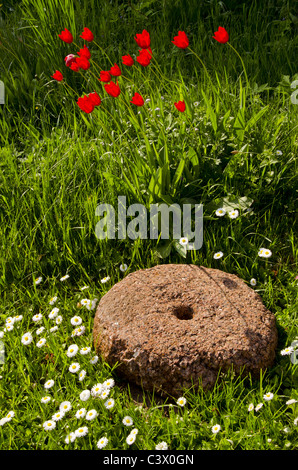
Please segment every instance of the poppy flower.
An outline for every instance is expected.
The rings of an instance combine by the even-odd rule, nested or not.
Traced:
[[[150,46],[150,37],[149,33],[145,30],[143,30],[142,34],[136,34],[136,37],[134,38],[138,45],[140,47],[143,49],[148,49]]]
[[[144,66],[144,67],[149,65],[152,57],[149,52],[145,49],[142,49],[142,50],[138,52],[140,52],[139,56],[136,58],[137,62]]]
[[[93,92],[93,93],[88,94],[89,98],[94,105],[95,106],[99,106],[101,104],[101,100],[98,94],[96,93],[98,92]]]
[[[142,106],[144,105],[144,101],[142,97],[139,93],[135,92],[135,93],[131,101],[129,101],[137,106]]]
[[[76,57],[74,54],[70,54],[66,56],[64,60],[65,60],[65,64],[67,67],[71,67],[70,66],[74,61],[75,63]]]
[[[111,75],[116,76],[116,77],[121,75],[121,71],[118,65],[115,63],[113,67],[111,67],[110,71],[109,71]]]
[[[85,27],[83,32],[80,36],[80,37],[89,42],[93,41],[94,37],[93,33],[86,27]]]
[[[183,112],[184,112],[186,108],[185,103],[184,101],[179,101],[175,103],[174,104],[178,111]]]
[[[174,41],[170,41],[179,48],[185,49],[186,48],[189,46],[189,41],[185,32],[181,31],[178,31],[178,36],[176,36],[174,37]]]
[[[124,55],[126,56],[122,56],[122,60],[123,64],[128,66],[132,66],[134,62],[133,58],[129,55]]]
[[[81,110],[87,113],[91,113],[94,109],[95,106],[91,98],[90,100],[89,96],[85,95],[83,98],[79,97],[77,103]]]
[[[100,72],[100,76],[99,80],[103,82],[110,82],[111,80],[111,76],[109,72],[107,71],[102,71]]]
[[[58,81],[62,81],[63,80],[63,76],[61,72],[57,70],[52,76],[54,79]]]
[[[66,29],[62,31],[61,34],[58,34],[59,37],[63,42],[68,43],[72,43],[73,41],[73,37],[71,33],[68,29],[64,28]]]
[[[90,63],[86,57],[83,56],[81,57],[76,58],[76,62],[78,66],[84,70],[88,70],[90,67]]]
[[[214,34],[213,38],[218,41],[218,42],[223,44],[227,42],[229,39],[229,35],[227,31],[223,27],[219,26],[218,31],[214,32]]]
[[[77,72],[81,69],[80,68],[76,61],[75,61],[71,63],[70,68],[72,70],[76,72]]]
[[[104,87],[107,93],[112,96],[114,97],[118,97],[120,94],[121,93],[120,88],[118,85],[118,80],[116,85],[114,82],[112,82],[109,84],[104,85]]]
[[[89,60],[91,58],[91,54],[88,47],[85,44],[84,46],[78,53],[78,54],[80,57],[84,57]]]

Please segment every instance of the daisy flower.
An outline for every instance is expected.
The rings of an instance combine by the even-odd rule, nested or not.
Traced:
[[[291,399],[287,401],[286,404],[287,405],[291,405],[298,402],[296,401],[298,400],[292,399]]]
[[[264,394],[263,398],[265,401],[269,401],[273,399],[274,395],[273,393],[269,392],[265,394]]]
[[[68,357],[72,357],[76,355],[78,351],[79,348],[78,347],[76,344],[72,344],[74,345],[70,345],[66,353],[66,354]]]
[[[22,315],[18,315],[14,317],[14,320],[17,322],[22,320],[23,318],[23,316]]]
[[[239,211],[237,210],[232,210],[234,211],[229,211],[229,213],[228,214],[231,219],[234,219],[238,217],[239,213]]]
[[[89,286],[83,286],[83,287],[79,289],[82,291],[89,288]]]
[[[137,435],[138,434],[138,430],[139,429],[135,428],[131,430],[133,431],[130,432],[130,435]]]
[[[40,327],[40,328],[36,330],[36,334],[39,335],[45,330],[45,327]]]
[[[185,246],[188,244],[188,238],[186,237],[181,237],[179,241],[180,245]]]
[[[106,408],[107,409],[111,409],[113,408],[115,404],[115,400],[112,398],[111,398],[105,402],[104,405]]]
[[[295,349],[291,346],[288,347],[280,351],[280,354],[283,355],[290,355],[294,350]]]
[[[41,283],[43,278],[42,277],[38,277],[35,281],[35,285],[37,285]]]
[[[69,401],[65,401],[60,404],[59,410],[65,412],[63,413],[67,413],[72,407],[71,403]]]
[[[53,420],[49,420],[43,423],[44,430],[49,431],[55,428],[56,426],[56,422]]]
[[[258,404],[255,408],[255,411],[259,411],[259,409],[261,409],[263,405],[263,403]]]
[[[75,317],[72,317],[70,321],[73,326],[77,326],[81,325],[82,321],[82,318],[78,316],[73,316]]]
[[[113,378],[110,378],[103,382],[103,387],[108,388],[112,388],[115,384],[115,382]]]
[[[94,409],[93,409],[89,411],[88,411],[85,417],[86,419],[86,420],[90,421],[94,419],[98,416],[98,412]]]
[[[248,410],[249,412],[254,410],[254,405],[252,403],[248,406]]]
[[[79,371],[80,369],[80,364],[78,363],[73,363],[69,366],[69,370],[71,373],[75,373]]]
[[[125,272],[128,268],[127,264],[121,264],[119,268],[121,272]]]
[[[32,319],[34,322],[38,322],[41,321],[42,317],[42,314],[40,313],[37,314],[32,317]]]
[[[293,423],[296,427],[298,423],[298,417],[296,417],[293,422]]]
[[[90,397],[90,392],[89,390],[85,390],[81,392],[80,396],[80,400],[83,401],[87,401]]]
[[[85,355],[89,353],[91,350],[91,348],[89,347],[85,347],[81,349],[80,352],[81,355]]]
[[[8,422],[10,421],[5,418],[1,418],[3,419],[0,419],[0,426],[2,426]]]
[[[218,433],[221,429],[221,426],[218,424],[217,424],[213,426],[212,429],[212,433],[214,434]]]
[[[105,448],[108,443],[108,439],[106,437],[102,437],[97,443],[97,448],[100,449]]]
[[[250,281],[250,283],[252,286],[256,286],[257,282],[256,283],[256,279],[252,278]]]
[[[276,155],[281,156],[282,155],[282,151],[278,150],[276,151]]]
[[[46,340],[45,338],[41,338],[36,344],[36,346],[40,348],[41,347],[45,345],[46,344]]]
[[[103,387],[101,383],[97,383],[99,384],[94,385],[91,390],[91,395],[94,397],[99,397],[102,392]]]
[[[106,388],[108,389],[104,389],[101,394],[100,397],[102,399],[103,399],[107,398],[110,392],[110,389]]]
[[[269,258],[272,254],[272,253],[269,249],[263,248],[261,248],[258,253],[259,258],[260,257]]]
[[[136,435],[132,434],[129,434],[126,439],[126,443],[129,445],[131,445],[135,442],[136,438]]]
[[[98,299],[96,298],[94,299],[93,299],[89,305],[86,305],[86,307],[88,310],[92,310],[95,309]]]
[[[86,374],[86,371],[85,370],[81,370],[81,372],[79,374],[79,380],[81,381],[85,378]]]
[[[4,327],[4,332],[7,331],[12,331],[14,329],[14,325],[12,324],[7,324],[5,328]]]
[[[102,280],[101,278],[101,283],[105,283],[109,281],[111,279],[109,278],[111,277],[108,276],[104,277]]]
[[[50,396],[46,396],[41,398],[41,403],[49,403],[47,402],[51,401],[51,397]]]
[[[133,421],[131,417],[129,416],[125,416],[122,421],[122,423],[126,426],[131,426],[133,425]]]
[[[48,380],[46,383],[45,381],[44,387],[45,389],[49,389],[54,385],[54,381],[55,380],[52,379]]]
[[[80,301],[81,305],[86,306],[91,304],[91,300],[89,299],[83,299]]]
[[[86,409],[84,408],[80,408],[82,409],[79,409],[76,413],[75,417],[78,419],[84,418],[86,414]]]
[[[61,324],[63,320],[63,317],[60,315],[56,317],[55,321],[57,325]]]
[[[58,330],[58,326],[56,324],[54,327],[50,328],[50,332],[52,333]]]
[[[183,407],[186,403],[186,399],[183,397],[179,397],[181,398],[178,398],[177,402],[176,402],[179,406]]]
[[[55,301],[56,302],[58,298],[59,297],[55,296],[51,298],[49,302],[50,305],[54,305]]]
[[[48,316],[49,319],[54,319],[58,314],[59,310],[60,309],[56,307],[54,308],[53,308]]]
[[[9,325],[13,325],[15,320],[13,317],[8,317],[9,318],[6,318],[5,322],[7,327],[8,324]]]
[[[222,208],[218,208],[220,209],[217,209],[215,213],[217,217],[218,216],[221,217],[225,215],[226,214],[226,210]]]
[[[75,432],[76,437],[83,437],[87,435],[88,433],[88,427],[84,426],[79,428],[75,431]]]
[[[90,361],[91,364],[96,364],[98,361],[99,358],[96,354]]]
[[[213,257],[214,259],[218,259],[222,257],[223,256],[223,252],[219,251],[220,252],[215,253]]]
[[[5,417],[7,421],[9,421],[15,416],[15,412],[14,411],[10,411]]]
[[[156,445],[155,450],[168,450],[168,446],[166,442],[164,441],[162,441]]]
[[[67,273],[66,275],[65,275],[59,279],[61,280],[59,281],[63,281],[62,282],[66,280],[70,277]]]
[[[52,416],[52,420],[57,422],[57,421],[61,420],[64,416],[66,414],[62,411],[60,411],[56,413]]]
[[[66,437],[65,439],[65,443],[68,444],[74,442],[76,438],[76,436],[74,432],[70,432]]]

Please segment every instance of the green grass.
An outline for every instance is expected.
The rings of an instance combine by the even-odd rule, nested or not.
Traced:
[[[51,1],[47,2],[24,0],[12,11],[5,7],[0,25],[0,69],[7,93],[7,105],[0,112],[0,276],[0,331],[4,330],[6,318],[22,315],[22,320],[4,333],[5,363],[0,366],[0,419],[12,410],[16,413],[12,420],[0,426],[0,449],[94,449],[98,440],[106,435],[109,440],[106,449],[128,449],[126,438],[131,430],[122,423],[124,416],[130,416],[138,433],[131,449],[153,449],[164,440],[171,450],[214,449],[297,449],[297,404],[285,405],[288,399],[297,399],[298,370],[288,357],[279,353],[297,337],[297,142],[298,107],[290,101],[295,77],[296,18],[286,2],[240,4],[226,1],[226,11],[215,2],[188,2],[184,9],[178,1],[156,1],[143,3],[101,2],[101,15],[96,15],[98,2]],[[185,391],[186,405],[180,408],[171,396],[164,402],[150,393],[139,408],[124,380],[117,376],[117,368],[104,363],[90,364],[90,359],[95,353],[92,343],[94,310],[77,307],[82,298],[100,299],[111,287],[128,273],[160,263],[187,263],[220,269],[237,275],[247,283],[254,277],[257,281],[256,289],[268,309],[275,313],[279,336],[275,365],[257,380],[222,372],[213,391]],[[137,202],[149,208],[152,203],[202,203],[204,207],[204,240],[201,250],[185,253],[174,240],[98,240],[95,235],[95,209],[101,203],[108,203],[116,208],[118,195],[127,196],[127,206]],[[58,34],[66,27],[72,31],[77,45],[82,48],[83,41],[79,36],[85,25],[93,31],[99,48],[93,43],[89,44],[94,62],[88,71],[76,74],[64,66],[64,55],[80,50],[59,40]],[[133,37],[144,29],[150,31],[153,59],[149,67],[122,67],[121,54],[139,54]],[[115,385],[109,395],[116,400],[113,409],[107,410],[102,399],[92,398],[84,404],[79,398],[81,392],[114,377]],[[119,63],[123,74],[118,79],[121,90],[119,98],[110,98],[97,78],[100,70],[108,70],[113,63]],[[78,97],[95,90],[101,95],[102,104],[88,115],[80,111],[76,103]],[[44,432],[42,425],[56,412],[62,401],[71,401],[72,408],[52,432]],[[190,49],[180,50],[170,42],[179,30],[185,30],[190,40]],[[47,317],[54,306],[48,305],[52,296],[58,296],[56,305],[63,320],[56,331],[49,331],[56,323]],[[100,416],[94,421],[78,420],[74,414],[81,407],[96,409]],[[66,351],[72,343],[91,347],[91,354],[67,358]],[[230,44],[219,44],[211,38],[220,24],[230,32]],[[80,426],[89,426],[88,435],[66,445],[65,436]],[[79,314],[86,329],[82,336],[72,337],[73,326],[69,320]],[[240,210],[237,218],[217,217],[214,211],[219,207]],[[68,370],[71,362],[78,362],[87,375],[82,382]],[[138,109],[129,102],[136,90],[148,101]],[[40,348],[35,345],[40,337],[36,332],[42,325],[47,344]],[[21,343],[22,335],[29,331],[33,334],[33,342],[26,346]],[[186,111],[180,114],[173,105],[182,98],[186,101]],[[267,259],[258,257],[260,247],[271,249],[273,255]],[[66,78],[60,84],[50,77],[58,68]],[[264,405],[259,411],[247,411],[250,403]],[[40,311],[44,316],[37,326],[31,318]],[[51,378],[56,384],[49,390],[44,390],[44,383]],[[47,405],[40,402],[45,393],[53,398]],[[268,391],[274,394],[273,400],[265,401],[263,397]],[[222,427],[218,435],[211,432],[215,423]],[[212,257],[218,250],[225,254],[219,261]],[[124,274],[118,269],[122,262],[129,266]],[[107,283],[100,283],[105,276],[111,277]],[[70,276],[65,282],[59,280],[66,274]],[[35,285],[37,277],[42,277],[42,283]]]

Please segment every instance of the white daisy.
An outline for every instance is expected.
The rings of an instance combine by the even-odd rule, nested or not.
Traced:
[[[295,349],[291,346],[288,347],[280,351],[280,354],[283,355],[290,355],[294,350]]]
[[[91,348],[89,347],[85,347],[81,349],[80,352],[81,355],[87,355],[91,350]]]
[[[113,378],[110,378],[103,382],[103,387],[106,388],[112,388],[115,384],[115,382]]]
[[[76,438],[76,436],[74,432],[70,432],[66,437],[65,439],[65,443],[68,444],[74,442]]]
[[[80,364],[78,363],[73,363],[69,366],[69,370],[71,373],[75,373],[79,371],[80,369]]]
[[[49,420],[43,423],[44,430],[49,431],[55,428],[56,426],[56,422],[53,420]]]
[[[43,278],[42,277],[38,277],[35,281],[35,285],[37,285],[41,283]]]
[[[82,325],[79,327],[74,329],[71,335],[72,337],[75,336],[80,336],[84,334],[85,330],[85,326],[83,325]]]
[[[7,317],[5,321],[7,327],[7,325],[13,325],[15,320],[13,317]]]
[[[179,406],[183,407],[186,403],[186,399],[183,397],[179,397],[181,398],[178,398],[177,402],[176,402]]]
[[[79,380],[82,381],[83,381],[86,375],[86,371],[85,370],[81,370],[79,374]]]
[[[234,219],[238,217],[239,213],[239,211],[235,209],[236,210],[231,211],[230,210],[228,214],[231,219]]]
[[[97,383],[99,384],[94,385],[91,390],[91,394],[93,397],[97,397],[100,396],[103,390],[103,387],[101,383]]]
[[[42,314],[40,313],[37,314],[32,317],[32,319],[34,322],[38,322],[42,320]]]
[[[121,264],[119,268],[121,272],[125,272],[128,268],[127,264]]]
[[[252,286],[256,286],[257,282],[256,283],[256,279],[252,278],[250,281],[250,283]]]
[[[168,450],[168,446],[166,442],[164,441],[162,441],[156,445],[155,450]]]
[[[52,416],[52,420],[57,422],[57,421],[61,420],[64,416],[66,414],[62,411],[60,411],[56,413]]]
[[[84,426],[79,428],[75,431],[75,432],[76,437],[83,437],[87,435],[88,433],[88,427]]]
[[[62,282],[66,280],[70,277],[67,273],[66,275],[65,275],[59,279],[61,280],[59,281],[63,281]]]
[[[46,396],[41,398],[41,403],[49,403],[47,402],[51,401],[51,397],[50,396]]]
[[[79,289],[82,291],[89,288],[89,286],[83,286],[83,287]]]
[[[78,326],[82,324],[82,318],[78,316],[73,316],[75,317],[72,317],[70,321],[73,326]]]
[[[126,439],[126,443],[129,445],[131,445],[135,442],[136,438],[136,435],[132,434],[129,434]]]
[[[106,437],[102,437],[97,443],[97,445],[98,449],[102,449],[102,448],[106,447],[106,446],[108,443],[108,439]]]
[[[89,299],[82,299],[80,302],[82,306],[86,306],[91,304],[91,300]]]
[[[131,417],[129,416],[125,416],[122,421],[122,423],[126,426],[131,426],[133,425],[133,421]]]
[[[276,151],[276,155],[281,156],[282,155],[282,151],[278,150]]]
[[[48,316],[49,319],[55,319],[53,318],[57,317],[59,310],[60,309],[56,307],[52,309]]]
[[[5,328],[4,327],[4,332],[8,331],[12,331],[14,329],[14,325],[12,324],[7,324]]]
[[[98,412],[94,409],[93,409],[89,411],[88,411],[85,417],[86,419],[86,420],[90,421],[94,419],[98,416]]]
[[[75,417],[78,419],[80,419],[84,418],[86,414],[86,409],[84,408],[80,408],[82,409],[79,409],[76,413]]]
[[[215,213],[217,217],[218,216],[221,217],[225,215],[226,214],[226,210],[224,208],[221,208],[217,209]]]
[[[72,344],[74,345],[70,345],[66,353],[66,354],[68,357],[72,357],[76,355],[78,351],[79,348],[78,347],[76,344]]]
[[[298,402],[298,401],[294,399],[291,399],[286,402],[287,405],[291,405]]]
[[[293,422],[293,423],[296,427],[298,423],[298,417],[296,417]]]
[[[14,320],[17,322],[22,320],[23,318],[23,316],[22,315],[18,315],[14,317]]]
[[[102,280],[101,278],[101,283],[105,283],[109,281],[111,279],[109,278],[111,277],[108,276],[104,277]]]
[[[54,305],[55,301],[56,302],[58,298],[59,297],[55,296],[51,298],[49,302],[50,305]]]
[[[258,404],[255,408],[255,411],[258,411],[262,408],[263,404],[264,403],[262,403]]]
[[[98,361],[99,358],[96,354],[90,361],[91,364],[96,364]]]
[[[5,416],[6,420],[11,421],[11,419],[15,416],[15,412],[13,411],[11,411]]]
[[[272,254],[272,252],[268,249],[264,248],[260,248],[259,253],[258,251],[258,256],[261,257],[269,258]]]
[[[8,422],[10,421],[5,418],[1,418],[3,419],[0,419],[0,426],[2,426]]]
[[[218,433],[221,429],[221,426],[218,424],[217,424],[213,426],[212,429],[212,433],[214,434]]]
[[[36,330],[36,334],[39,335],[45,330],[45,327],[40,327],[40,328]]]
[[[110,392],[110,390],[111,389],[107,388],[103,390],[100,396],[101,399],[103,399],[107,398]]]
[[[130,432],[130,435],[137,435],[138,434],[138,430],[139,429],[135,428],[131,430],[133,431]]]
[[[55,321],[57,325],[61,324],[63,320],[63,317],[60,315],[56,317]]]
[[[180,245],[185,246],[188,244],[188,238],[186,237],[181,237],[179,241]]]
[[[254,405],[252,403],[248,406],[248,410],[249,412],[254,410]]]
[[[69,401],[65,401],[61,403],[59,409],[65,413],[67,413],[72,407],[71,403]]]
[[[36,346],[40,348],[41,347],[45,345],[46,344],[46,340],[45,338],[41,338],[36,344]]]
[[[98,299],[97,298],[93,299],[91,302],[90,300],[90,304],[86,305],[86,308],[89,310],[94,310],[96,306]]]
[[[52,333],[58,330],[58,326],[56,324],[55,326],[50,328],[50,332]]]
[[[214,259],[218,259],[222,257],[223,256],[223,252],[219,251],[220,252],[215,253],[213,257]]]
[[[44,388],[46,389],[50,389],[54,384],[55,383],[53,379],[48,380],[46,383],[45,381]]]
[[[108,399],[104,404],[104,405],[106,408],[107,409],[111,409],[113,408],[115,404],[115,400],[112,398]]]
[[[90,397],[90,392],[89,390],[85,390],[81,392],[80,396],[80,400],[83,401],[87,401]]]
[[[264,394],[263,398],[265,401],[269,401],[273,399],[274,395],[273,393],[269,392],[265,394]]]

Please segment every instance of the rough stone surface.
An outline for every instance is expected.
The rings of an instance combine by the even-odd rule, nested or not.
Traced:
[[[205,389],[212,387],[216,381],[219,370],[226,371],[232,366],[235,373],[239,373],[245,367],[244,371],[258,377],[260,369],[265,369],[273,365],[277,343],[277,332],[274,314],[266,309],[259,295],[241,279],[234,275],[218,270],[193,265],[169,264],[133,272],[112,287],[100,300],[95,316],[93,335],[95,347],[109,365],[120,363],[116,370],[118,374],[129,381],[141,386],[146,390],[168,393],[173,396],[180,396],[183,387],[187,388],[201,384]]]

